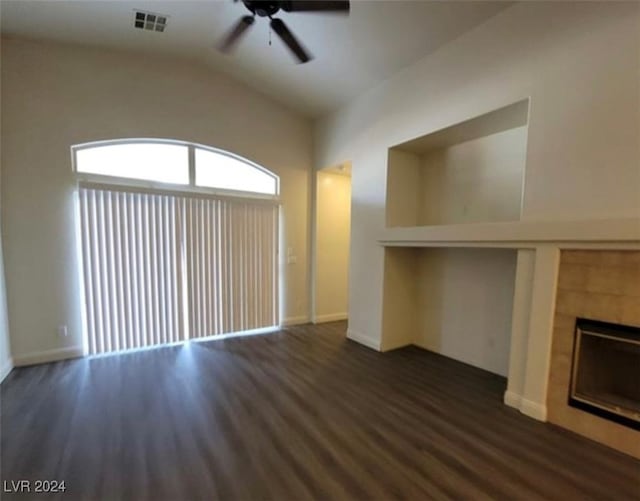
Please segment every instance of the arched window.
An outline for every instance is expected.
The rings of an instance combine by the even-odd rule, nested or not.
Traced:
[[[272,197],[279,195],[279,178],[275,174],[248,160],[228,152],[197,144],[176,141],[141,139],[139,140],[127,140],[107,141],[77,145],[72,148],[75,171],[83,177],[106,180],[125,180],[136,183],[172,185],[204,191],[224,192]]]

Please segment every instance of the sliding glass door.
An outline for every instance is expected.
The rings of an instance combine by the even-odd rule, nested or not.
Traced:
[[[85,184],[79,188],[79,208],[83,271],[85,313],[89,354],[94,354],[153,346],[228,333],[268,327],[278,324],[277,266],[278,207],[273,201],[223,198],[194,194],[148,192],[140,189]]]

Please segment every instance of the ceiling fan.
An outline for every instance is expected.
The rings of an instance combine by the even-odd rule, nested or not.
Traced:
[[[256,16],[270,18],[270,28],[276,33],[295,56],[301,64],[312,60],[312,55],[307,52],[281,19],[272,17],[280,11],[289,12],[327,12],[348,13],[350,8],[350,2],[346,0],[323,1],[319,0],[242,0],[243,5],[252,13],[242,17],[222,40],[218,47],[223,52],[229,52],[253,24]]]

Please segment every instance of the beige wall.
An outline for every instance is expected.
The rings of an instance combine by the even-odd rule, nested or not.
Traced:
[[[520,219],[527,133],[526,126],[517,128],[436,150],[424,156],[421,181],[422,191],[419,198],[421,205],[418,220],[420,225],[471,223],[482,222],[516,221]]]
[[[419,313],[422,304],[422,300],[418,277],[422,249],[409,247],[387,247],[384,251],[384,281],[382,319],[382,330],[383,334],[379,342],[373,343],[367,340],[367,336],[357,331],[350,324],[348,336],[369,346],[384,351],[390,350],[413,344],[421,327],[421,319]]]
[[[420,222],[423,169],[421,156],[415,153],[393,148],[388,153],[386,187],[385,214],[386,227],[407,226],[419,226]]]
[[[314,322],[339,320],[347,317],[348,303],[348,281],[351,187],[351,180],[349,176],[320,170],[317,174],[316,187],[316,250],[314,303]]]
[[[468,249],[447,248],[443,249],[424,249],[419,255],[419,295],[420,301],[417,312],[418,326],[412,343],[452,358],[506,377],[509,367],[510,339],[517,252],[509,249]]]
[[[640,52],[640,7],[637,3],[587,2],[523,2],[515,5],[405,70],[319,122],[316,129],[316,166],[332,165],[347,157],[352,160],[352,218],[351,251],[355,257],[350,272],[350,329],[372,346],[380,342],[383,281],[384,250],[377,242],[385,223],[385,199],[387,148],[529,97],[530,106],[522,220],[590,219],[637,216],[640,212],[640,96],[639,74]]]
[[[387,165],[386,204],[386,227],[509,221],[520,220],[526,149],[527,127],[517,127],[503,132],[491,134],[467,141],[418,153],[397,148],[389,149]]]
[[[384,351],[413,344],[503,376],[509,373],[511,325],[516,269],[517,251],[512,249],[387,247],[385,251],[384,286],[384,299],[382,313],[382,339],[378,345],[370,342],[370,346]],[[354,339],[359,340],[359,333],[355,331]]]
[[[172,138],[206,144],[239,154],[273,171],[281,177],[284,235],[284,245],[293,249],[298,263],[284,266],[284,317],[305,321],[308,317],[309,194],[311,159],[311,128],[308,122],[266,98],[225,77],[187,62],[119,52],[45,43],[5,40],[2,47],[2,217],[11,338],[14,360],[43,352],[64,354],[66,349],[81,346],[80,298],[74,228],[74,179],[70,163],[70,145],[88,141],[132,137]],[[69,330],[68,338],[57,338],[56,326],[67,323]]]

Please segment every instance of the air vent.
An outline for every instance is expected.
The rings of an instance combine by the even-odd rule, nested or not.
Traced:
[[[134,18],[134,27],[136,28],[150,31],[163,32],[166,28],[168,17],[167,15],[160,14],[141,11],[136,10]]]

